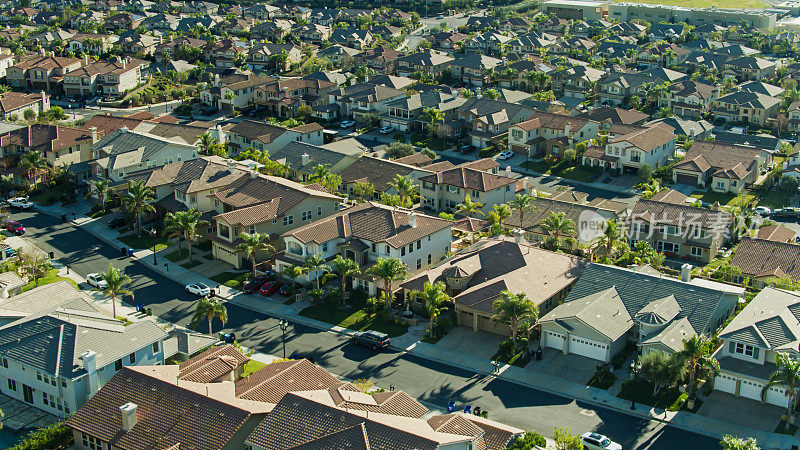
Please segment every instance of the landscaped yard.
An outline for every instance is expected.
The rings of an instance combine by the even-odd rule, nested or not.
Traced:
[[[764,194],[759,197],[758,201],[758,205],[763,206],[769,207],[771,209],[776,209],[784,207],[786,204],[784,195],[780,192],[776,190],[770,190]]]
[[[407,326],[401,322],[400,324],[396,323],[392,320],[384,317],[381,313],[369,316],[364,309],[354,307],[349,309],[343,310],[339,308],[340,304],[334,301],[328,301],[316,306],[311,306],[302,310],[299,315],[353,330],[359,331],[366,330],[376,330],[387,334],[391,337],[401,336],[407,332]]]
[[[248,278],[251,272],[223,272],[213,276],[210,279],[222,285],[233,288],[239,289],[242,285]]]
[[[188,250],[184,248],[178,251],[177,251],[164,255],[165,258],[172,262],[177,262],[187,258],[188,256]]]
[[[37,194],[30,196],[30,201],[36,204],[46,206],[52,205],[56,202],[60,200],[68,188],[73,189],[65,184],[61,184],[53,187],[48,188]]]
[[[69,278],[63,277],[58,276],[56,269],[51,269],[46,276],[43,277],[38,280],[38,286],[41,286],[57,282],[63,280],[67,281],[71,284],[77,289],[79,288],[76,282]],[[37,284],[32,281],[22,287],[21,292],[25,292],[37,287]]]
[[[241,377],[245,377],[252,373],[257,371],[266,366],[268,364],[251,359],[245,364],[245,366]]]
[[[153,249],[153,237],[148,234],[143,232],[141,237],[138,237],[135,232],[125,236],[118,237],[117,239],[129,247],[135,249]],[[172,244],[168,239],[161,234],[156,236],[156,251],[163,249]]]
[[[190,269],[199,265],[203,264],[202,260],[196,257],[194,257],[192,261],[181,264],[181,268],[182,267],[186,269]]]
[[[618,395],[618,397],[627,400],[632,400],[638,403],[644,404],[661,409],[666,409],[670,411],[677,411],[684,405],[687,394],[681,392],[677,387],[667,388],[662,388],[656,397],[653,396],[653,385],[649,382],[643,379],[624,383],[622,391]],[[695,410],[699,406],[696,401]]]
[[[737,204],[740,200],[740,196],[730,193],[721,193],[710,191],[696,191],[691,194],[691,198],[695,198],[712,205],[718,201],[722,206],[727,205],[732,206]],[[742,196],[745,202],[752,200],[755,198],[752,194],[748,193]]]
[[[551,164],[543,160],[539,161],[525,161],[520,165],[524,168],[547,175],[557,176],[577,181],[588,183],[594,181],[592,177],[599,173],[595,171],[582,166],[569,166],[563,169],[558,168],[558,164]]]

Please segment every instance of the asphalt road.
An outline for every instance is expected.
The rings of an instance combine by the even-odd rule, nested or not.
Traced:
[[[378,352],[353,344],[338,335],[295,324],[287,333],[287,357],[313,356],[318,364],[335,374],[351,379],[367,378],[384,387],[394,384],[427,404],[444,406],[452,399],[459,404],[478,405],[489,412],[491,418],[526,429],[533,429],[550,436],[554,426],[567,427],[577,434],[591,429],[607,435],[628,449],[718,449],[717,440],[625,414],[618,411],[599,407],[431,361],[399,352]],[[82,275],[107,270],[109,263],[124,270],[131,278],[135,302],[150,306],[154,313],[171,322],[186,325],[192,313],[195,298],[184,292],[182,286],[145,266],[119,257],[119,250],[85,232],[44,213],[20,212],[13,216],[26,226],[26,236],[46,251],[53,251],[58,259]],[[226,331],[234,331],[242,344],[266,353],[281,355],[281,332],[277,319],[229,304]],[[200,331],[208,331],[201,326]]]

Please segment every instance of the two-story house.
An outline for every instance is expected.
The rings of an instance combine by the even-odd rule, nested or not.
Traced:
[[[585,153],[582,157],[583,164],[593,167],[598,166],[636,173],[645,164],[654,169],[668,164],[675,155],[675,140],[674,129],[665,124],[655,124],[651,126],[642,127],[630,126],[631,131],[610,139],[606,146],[605,151],[600,154],[590,153]]]
[[[205,104],[217,107],[218,109],[231,111],[248,105],[254,103],[255,97],[255,92],[258,87],[274,82],[277,79],[273,77],[264,77],[246,74],[235,74],[219,79],[215,79],[211,87],[206,88],[199,93],[200,100]]]
[[[450,63],[455,59],[447,53],[434,50],[425,50],[398,58],[396,68],[397,74],[401,76],[410,76],[415,73],[432,76],[434,78],[439,78],[444,70],[450,67]]]
[[[65,74],[78,69],[83,65],[84,61],[79,59],[41,55],[20,61],[8,68],[6,74],[8,84],[15,88],[38,92],[43,91],[47,93],[58,93],[63,92],[62,81]]]
[[[303,49],[297,45],[290,43],[278,44],[280,43],[257,43],[249,50],[246,60],[249,65],[255,70],[275,71],[279,73],[288,70],[293,64],[301,61],[304,57]],[[312,55],[316,52],[314,48],[309,47]]]
[[[632,96],[640,96],[643,92],[645,88],[654,84],[658,85],[664,83],[664,81],[654,76],[644,73],[634,73],[612,72],[602,78],[598,83],[599,91],[598,98],[601,103],[617,106],[628,103]]]
[[[389,111],[381,116],[381,125],[391,127],[399,131],[419,131],[424,129],[429,121],[422,116],[424,108],[435,108],[444,114],[443,123],[450,123],[458,117],[458,108],[466,102],[467,98],[459,97],[457,93],[453,94],[444,93],[439,91],[426,91],[385,103]]]
[[[710,110],[713,103],[719,96],[719,89],[715,86],[710,85],[696,80],[683,80],[669,85],[665,96],[659,98],[658,102],[660,107],[665,108],[669,108],[677,115],[684,118],[697,119],[703,114]]]
[[[682,160],[673,167],[673,182],[708,188],[718,192],[739,194],[747,185],[754,182],[763,168],[771,162],[771,152],[757,148],[709,141],[695,141]]]
[[[251,37],[259,39],[264,39],[270,42],[279,42],[292,32],[292,22],[278,19],[273,21],[266,21],[257,23],[250,28]]]
[[[271,154],[294,141],[317,145],[323,145],[322,127],[316,123],[312,123],[292,128],[249,120],[245,120],[234,125],[229,132],[229,152],[234,156],[250,147],[262,151],[266,151]]]
[[[3,133],[0,137],[0,148],[3,156],[14,155],[21,155],[29,151],[39,151],[44,156],[51,168],[55,168],[69,165],[92,159],[91,147],[97,140],[96,132],[55,125],[33,124]]]
[[[472,147],[483,148],[490,143],[503,138],[507,133],[510,126],[525,120],[533,113],[534,109],[515,103],[511,103],[474,96],[468,99],[458,110],[458,116],[464,124],[465,130],[454,130],[454,135],[459,136],[464,132],[469,135]]]
[[[757,125],[762,125],[767,124],[768,120],[774,118],[778,112],[781,100],[761,93],[746,91],[736,91],[720,97],[713,101],[713,108],[711,112],[716,119],[721,119],[732,122],[751,123]]]
[[[82,33],[76,33],[65,41],[65,47],[70,51],[74,53],[88,53],[96,55],[100,55],[109,52],[113,45],[118,41],[119,37],[115,35]]]
[[[550,73],[552,88],[557,96],[563,96],[581,99],[585,99],[586,95],[593,91],[595,85],[603,76],[606,72],[587,66],[574,66],[558,70]]]
[[[19,118],[23,118],[24,111],[29,109],[38,114],[39,113],[50,109],[50,96],[43,92],[27,94],[19,92],[9,91],[4,93],[0,94],[0,119],[7,119],[10,115],[15,115]]]
[[[358,49],[365,49],[373,40],[373,35],[367,30],[363,30],[352,28],[342,29],[333,29],[327,41],[332,44],[339,44]]]
[[[451,71],[451,76],[466,83],[476,86],[484,86],[489,79],[487,73],[493,72],[495,68],[503,62],[499,59],[481,54],[466,54],[454,60],[450,63]]]
[[[315,44],[319,44],[323,42],[327,42],[333,32],[332,28],[324,25],[313,23],[292,27],[291,32],[293,36],[297,36],[305,42],[310,42]]]
[[[486,214],[491,211],[494,205],[508,202],[514,199],[517,192],[523,189],[518,180],[511,177],[508,171],[497,173],[497,163],[490,166],[477,168],[481,160],[428,175],[420,178],[420,201],[422,206],[437,211],[454,212],[459,204],[463,203],[467,195],[475,202],[483,204],[481,211]]]
[[[63,88],[66,95],[76,97],[91,97],[97,94],[116,97],[132,90],[142,84],[142,70],[148,63],[142,60],[133,59],[126,57],[120,57],[113,61],[98,61],[66,74],[63,78]]]
[[[307,256],[316,255],[326,260],[333,259],[337,254],[358,263],[363,272],[373,265],[378,258],[398,258],[414,273],[442,260],[450,250],[451,221],[405,209],[387,206],[379,203],[365,202],[283,234],[286,251],[276,258],[276,269],[280,271],[293,265],[302,265]],[[381,282],[367,275],[360,275],[354,281],[354,285],[363,289],[371,295],[376,295],[378,287],[386,289]],[[314,274],[311,270],[300,282],[314,282]]]
[[[177,162],[191,160],[197,158],[197,147],[182,140],[170,139],[141,131],[131,130],[125,126],[109,134],[92,145],[92,175],[116,181],[123,181],[130,173],[145,169],[157,167]]]
[[[354,63],[358,66],[366,66],[380,73],[390,74],[394,72],[398,58],[404,55],[401,52],[384,46],[377,46],[379,47],[369,48],[354,56]]]
[[[329,193],[317,184],[304,185],[284,178],[262,175],[253,171],[249,177],[244,177],[213,194],[215,216],[213,218],[216,231],[212,239],[212,252],[215,257],[240,268],[245,264],[249,264],[247,256],[235,250],[240,242],[239,236],[242,232],[266,234],[272,236],[277,236],[302,225],[328,217],[338,210],[342,198]],[[284,242],[275,242],[276,248],[280,248]]]
[[[340,117],[351,117],[355,120],[361,121],[365,115],[369,117],[375,116],[379,116],[388,112],[388,108],[387,104],[392,101],[406,97],[408,95],[406,91],[382,85],[378,85],[370,83],[360,83],[355,85],[334,89],[329,92],[329,104],[335,104],[339,106],[339,113]]]
[[[535,111],[529,119],[510,126],[508,138],[508,149],[514,152],[530,158],[546,153],[558,155],[563,155],[563,151],[570,147],[575,143],[596,138],[601,124],[596,121],[554,113]]]
[[[286,177],[292,180],[302,182],[308,182],[314,175],[318,166],[325,166],[331,173],[338,174],[357,161],[364,154],[364,150],[354,145],[344,145],[339,148],[329,148],[325,146],[318,146],[296,141],[292,141],[281,149],[270,153],[270,159],[288,168]]]
[[[491,55],[489,54],[498,55],[504,50],[506,46],[513,38],[495,31],[488,31],[483,33],[478,34],[472,38],[465,41],[464,47],[464,51],[468,53],[473,53]]]
[[[259,106],[263,105],[272,116],[284,118],[292,118],[297,116],[299,108],[304,105],[315,106],[322,104],[327,104],[329,94],[337,85],[329,81],[310,78],[290,78],[288,79],[280,79],[265,85],[256,87],[254,98],[254,103]]]
[[[742,56],[727,60],[724,64],[722,72],[723,76],[731,76],[743,82],[750,80],[764,80],[770,78],[774,75],[777,66],[775,62],[754,56]]]
[[[352,197],[355,195],[354,189],[357,183],[369,183],[373,188],[373,199],[378,201],[383,193],[394,195],[399,194],[391,185],[397,176],[407,177],[416,182],[422,177],[432,174],[433,171],[396,161],[365,155],[350,164],[339,173],[342,179],[342,190]]]

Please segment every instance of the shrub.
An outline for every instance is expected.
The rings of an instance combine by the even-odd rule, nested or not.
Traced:
[[[527,431],[523,435],[518,437],[508,448],[510,450],[529,450],[535,447],[546,447],[547,443],[545,438],[540,434],[534,431]]]
[[[12,448],[14,450],[42,450],[46,449],[53,450],[63,449],[67,448],[73,444],[73,437],[72,430],[66,426],[65,422],[60,422],[46,427],[37,429],[28,434],[22,441]]]

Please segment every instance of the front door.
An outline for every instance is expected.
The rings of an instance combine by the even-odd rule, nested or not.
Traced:
[[[27,403],[32,404],[34,403],[33,394],[33,389],[29,386],[23,384],[23,393],[24,401]]]

